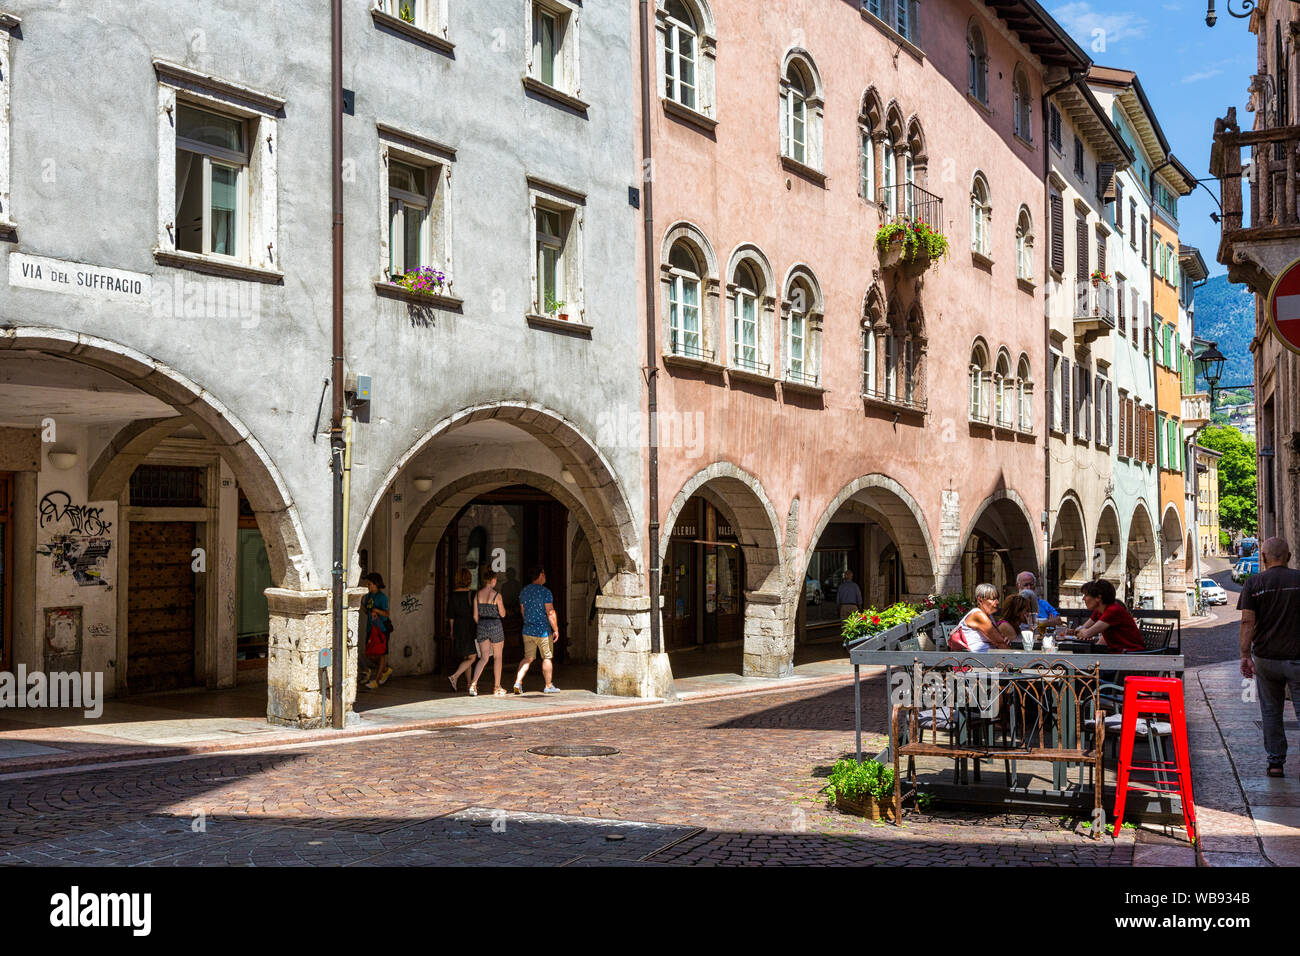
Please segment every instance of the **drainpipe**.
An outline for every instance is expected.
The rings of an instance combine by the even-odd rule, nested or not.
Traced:
[[[1050,278],[1051,237],[1050,232],[1050,160],[1051,152],[1049,120],[1050,98],[1061,90],[1082,80],[1086,75],[1086,71],[1072,72],[1067,79],[1045,90],[1042,96],[1040,113],[1043,123],[1044,144],[1043,159],[1045,189],[1049,202],[1047,218],[1048,236],[1044,258],[1044,312],[1045,412],[1051,408],[1055,397],[1051,369],[1051,314],[1046,305],[1046,292]],[[1051,428],[1044,427],[1044,515],[1046,519],[1043,523],[1044,563],[1039,583],[1041,589],[1040,594],[1045,594],[1051,554],[1051,541],[1053,505],[1051,491]],[[1059,592],[1056,597],[1059,604]]]
[[[332,227],[332,405],[330,432],[333,492],[332,643],[331,722],[334,729],[343,729],[345,720],[343,687],[345,643],[344,614],[344,460],[345,456],[343,352],[344,348],[343,303],[342,119],[343,113],[342,78],[342,0],[331,0],[331,159]]]
[[[640,0],[640,29],[642,145],[645,294],[647,348],[645,373],[647,386],[648,416],[648,566],[651,609],[650,620],[651,654],[660,654],[662,647],[659,601],[660,589],[658,455],[657,414],[657,333],[655,297],[655,276],[652,155],[651,98],[650,8],[647,0]]]

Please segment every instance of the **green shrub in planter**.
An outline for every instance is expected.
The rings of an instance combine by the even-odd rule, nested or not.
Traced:
[[[874,819],[880,819],[885,812],[892,809],[894,782],[894,769],[871,758],[860,763],[854,759],[842,758],[835,763],[828,780],[826,790],[838,808]]]
[[[844,622],[842,633],[845,644],[876,634],[909,621],[920,613],[915,606],[905,603],[899,603],[883,609],[869,608],[865,611],[852,613]]]

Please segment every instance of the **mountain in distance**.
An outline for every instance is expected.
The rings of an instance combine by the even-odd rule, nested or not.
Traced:
[[[1249,346],[1255,332],[1255,298],[1244,285],[1232,285],[1225,274],[1212,277],[1202,286],[1195,290],[1195,322],[1194,333],[1197,338],[1217,343],[1218,349],[1226,358],[1220,386],[1252,384],[1254,380],[1254,365]],[[1203,377],[1197,375],[1198,389],[1207,390]]]

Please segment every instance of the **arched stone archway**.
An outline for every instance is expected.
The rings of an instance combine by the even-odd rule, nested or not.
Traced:
[[[1126,604],[1132,607],[1139,607],[1145,599],[1158,606],[1161,599],[1162,587],[1156,532],[1145,500],[1138,500],[1130,520],[1125,550],[1125,574],[1121,593]]]
[[[1181,609],[1187,606],[1186,589],[1190,581],[1186,572],[1185,559],[1188,553],[1185,548],[1185,538],[1181,511],[1172,501],[1164,509],[1161,521],[1160,548],[1162,560],[1163,607],[1167,609]]]
[[[1059,505],[1052,532],[1047,575],[1049,599],[1059,607],[1082,607],[1081,587],[1092,577],[1092,564],[1088,543],[1089,539],[1083,509],[1077,494],[1071,491],[1064,495]]]
[[[1038,553],[1038,540],[1034,523],[1022,498],[1013,489],[1002,489],[985,499],[977,509],[967,528],[961,560],[961,578],[964,590],[970,594],[979,583],[993,583],[1003,592],[1010,586],[1014,586],[1015,576],[1022,571],[1032,571],[1038,578],[1042,577]]]
[[[672,694],[665,655],[651,655],[649,633],[650,602],[642,575],[641,538],[624,480],[597,444],[581,427],[553,410],[532,403],[509,401],[465,408],[446,417],[411,445],[376,484],[353,545],[353,566],[356,570],[363,547],[372,568],[387,568],[391,593],[408,597],[409,616],[406,632],[430,635],[399,673],[424,673],[437,666],[432,634],[441,633],[438,623],[445,579],[459,559],[451,550],[440,560],[440,544],[450,532],[455,518],[485,495],[484,502],[527,492],[546,501],[533,507],[557,509],[553,518],[568,527],[561,545],[558,526],[545,534],[546,554],[521,551],[512,562],[520,572],[537,559],[546,565],[563,624],[576,606],[567,585],[575,573],[588,588],[588,564],[597,589],[596,690],[601,693],[658,697]],[[578,569],[571,550],[580,536],[588,558]]]
[[[1118,511],[1113,501],[1108,498],[1102,508],[1098,519],[1092,547],[1092,557],[1093,577],[1105,579],[1116,585],[1118,592],[1122,592],[1122,578],[1124,571],[1124,554],[1120,520]]]
[[[896,588],[897,594],[874,595],[880,575],[869,559],[863,571],[862,591],[866,603],[881,603],[895,596],[898,600],[919,601],[935,591],[937,562],[927,523],[916,500],[899,482],[883,474],[871,474],[856,479],[844,487],[827,505],[813,529],[808,548],[795,562],[799,570],[805,568],[833,520],[844,512],[857,515],[878,526],[896,549],[903,577],[903,587]],[[866,557],[878,556],[873,547],[868,547]]]
[[[792,673],[794,644],[794,611],[786,583],[786,564],[782,555],[782,539],[777,513],[759,479],[729,462],[715,462],[688,479],[670,504],[663,526],[667,532],[661,538],[660,563],[666,562],[673,529],[692,498],[703,498],[728,520],[743,556],[743,672],[745,676],[782,677]],[[787,540],[797,532],[797,510],[792,508],[785,532]]]
[[[544,447],[554,459],[549,462],[552,480],[564,480],[565,471],[572,480],[570,497],[583,502],[593,521],[593,550],[599,549],[605,555],[609,577],[607,594],[636,594],[644,588],[636,582],[640,551],[639,538],[629,499],[612,464],[580,427],[556,412],[531,402],[506,401],[461,409],[438,423],[414,443],[390,468],[379,483],[364,515],[356,522],[359,530],[370,526],[384,496],[391,492],[398,478],[414,462],[431,451],[439,439],[480,423],[497,422],[510,426]],[[350,566],[356,567],[355,548]],[[480,467],[475,471],[491,471]]]
[[[36,377],[31,384],[40,385],[42,376],[61,370],[101,379],[112,391],[89,387],[97,395],[95,412],[116,431],[100,446],[89,440],[77,468],[59,480],[80,483],[89,501],[124,501],[131,474],[163,440],[184,429],[192,446],[200,446],[209,460],[228,468],[251,509],[264,545],[272,587],[266,591],[270,629],[266,649],[268,690],[267,717],[273,723],[307,726],[319,724],[323,713],[315,652],[331,643],[330,595],[311,555],[296,503],[280,470],[250,428],[215,393],[150,355],[105,338],[53,328],[20,326],[0,329],[0,359],[30,365]],[[195,585],[210,604],[220,603],[214,625],[210,616],[201,621],[203,641],[195,646],[195,675],[210,686],[225,686],[221,681],[234,679],[234,553],[227,555],[224,544],[210,556],[207,577]],[[116,687],[131,686],[132,629],[139,616],[131,613],[132,582],[129,578],[115,592],[117,627],[111,650]],[[204,528],[203,541],[229,541],[210,526],[233,521],[239,506],[232,486],[228,501],[209,500],[209,517],[190,526]],[[128,529],[140,520],[123,518],[103,536],[115,555],[126,554]],[[64,381],[58,386],[75,392],[77,386]],[[38,656],[31,661],[34,670],[43,666]]]

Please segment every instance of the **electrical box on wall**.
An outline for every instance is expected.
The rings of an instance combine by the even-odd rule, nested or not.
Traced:
[[[349,403],[354,420],[361,423],[370,423],[371,386],[371,377],[367,375],[361,375],[353,373],[347,373],[345,380],[345,396]]]

